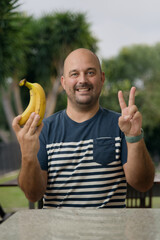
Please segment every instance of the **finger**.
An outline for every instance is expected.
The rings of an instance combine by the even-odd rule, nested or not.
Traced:
[[[142,123],[142,114],[138,111],[137,111],[134,116],[134,119],[139,119]]]
[[[130,105],[132,106],[128,107],[128,110],[129,116],[133,117],[138,110],[138,109],[136,105]]]
[[[134,105],[135,103],[135,96],[136,88],[134,87],[132,87],[130,91],[129,98],[128,106]]]
[[[40,119],[40,116],[37,114],[35,114],[34,118],[31,125],[30,126],[29,131],[28,131],[30,135],[36,134],[35,133],[37,130],[37,125]]]
[[[29,130],[32,124],[32,122],[33,122],[36,115],[36,113],[34,112],[32,112],[29,118],[25,124],[23,128],[23,130],[27,133]]]
[[[118,123],[120,128],[122,132],[127,133],[125,132],[129,132],[131,125],[131,124],[130,120],[125,118],[126,117],[120,116],[119,118],[119,122]]]
[[[130,120],[134,118],[134,116],[138,110],[137,106],[136,105],[132,105],[132,106],[126,108],[127,110],[127,114],[123,114],[124,120],[126,121]]]
[[[142,114],[138,111],[137,111],[134,116],[132,120],[135,121],[136,121],[138,127],[139,124],[139,129],[141,129],[142,125]]]
[[[122,91],[119,91],[118,93],[118,97],[119,103],[121,110],[122,110],[127,107],[127,106],[124,99]]]
[[[125,121],[129,121],[133,119],[134,119],[134,116],[135,118],[137,111],[138,113],[138,109],[136,105],[132,105],[132,106],[126,108],[128,109],[127,112],[128,110],[127,115],[124,114],[123,116]]]
[[[22,128],[19,126],[19,122],[21,118],[21,115],[19,115],[13,119],[12,123],[12,127],[15,132],[17,132]]]

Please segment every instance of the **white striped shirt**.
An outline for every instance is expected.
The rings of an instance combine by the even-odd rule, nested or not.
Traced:
[[[99,112],[91,119],[82,124],[78,124],[69,119],[64,111],[55,114],[44,122],[44,127],[40,136],[41,148],[38,156],[42,169],[48,170],[48,182],[46,192],[44,196],[44,208],[51,208],[55,207],[59,208],[64,207],[94,207],[98,208],[113,207],[125,207],[126,189],[126,181],[123,169],[123,163],[127,162],[125,158],[122,163],[122,157],[124,158],[126,153],[122,153],[122,147],[126,148],[122,133],[120,131],[117,124],[118,116],[114,113],[100,108]],[[117,129],[109,127],[113,125],[113,119],[117,125]],[[48,168],[44,167],[44,157]],[[104,122],[106,122],[108,126],[100,125]],[[112,129],[112,134],[110,133]]]

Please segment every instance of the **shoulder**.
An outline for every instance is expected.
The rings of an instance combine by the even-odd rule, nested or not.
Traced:
[[[50,116],[44,119],[43,118],[43,123],[44,125],[41,132],[40,136],[40,140],[43,141],[47,142],[50,141],[50,137],[52,139],[54,135],[58,134],[59,133],[59,129],[63,128],[62,127],[63,122],[62,120],[64,117],[65,110],[63,110],[58,112],[57,112]]]
[[[43,121],[44,125],[49,125],[54,123],[58,121],[60,120],[58,119],[61,119],[64,115],[64,111],[66,110],[63,110],[59,111],[44,119]]]
[[[43,120],[44,125],[42,131],[43,132],[50,132],[51,128],[53,130],[57,130],[55,129],[59,128],[62,123],[62,119],[64,118],[64,114],[65,110],[63,110],[58,112],[57,112],[50,116],[44,119]]]
[[[111,118],[115,118],[115,119],[119,118],[121,114],[117,112],[110,110],[109,110],[105,108],[101,107],[100,109],[103,117]]]
[[[120,131],[119,127],[118,122],[120,115],[120,113],[110,110],[106,109],[101,107],[100,111],[100,115],[98,119],[98,124],[102,126],[107,132],[111,132],[116,134],[114,135],[119,135]]]

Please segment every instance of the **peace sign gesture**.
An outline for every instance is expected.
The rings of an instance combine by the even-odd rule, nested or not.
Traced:
[[[132,87],[130,91],[129,98],[128,106],[127,106],[123,96],[122,90],[118,92],[118,97],[121,110],[121,116],[119,119],[119,126],[122,132],[127,136],[137,136],[141,134],[142,120],[142,116],[137,107],[135,104],[135,96],[136,88],[134,87]]]

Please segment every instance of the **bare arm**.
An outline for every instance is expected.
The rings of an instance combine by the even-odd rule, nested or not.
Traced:
[[[150,156],[145,145],[145,143],[143,139],[136,143],[127,143],[128,149],[128,156],[127,163],[123,165],[127,181],[131,186],[138,190],[142,192],[144,192],[148,190],[152,187],[154,179],[154,165]]]
[[[152,187],[154,179],[154,174],[155,172],[154,165],[146,147],[144,140],[145,139],[141,139],[140,141],[133,143],[129,143],[127,142],[128,153],[127,162],[128,163],[124,164],[124,169],[127,181],[131,186],[140,191],[146,191]],[[122,112],[122,116],[119,119],[119,126],[126,136],[133,137],[137,136],[141,134],[142,120],[142,116],[140,112],[138,110],[135,104],[135,91],[136,91],[135,87],[132,87],[130,93],[128,107],[126,104],[124,100],[121,90],[118,94],[119,101]]]
[[[36,127],[39,120],[39,116],[34,113],[33,115],[32,113],[29,119],[23,128],[20,127],[18,123],[21,117],[21,116],[16,117],[13,121],[12,125],[15,132],[20,145],[21,150],[22,158],[21,168],[18,181],[20,187],[24,192],[26,196],[30,201],[34,202],[40,199],[43,195],[46,189],[47,183],[47,171],[42,171],[40,167],[40,165],[37,158],[37,154],[39,149],[39,135],[43,126],[43,124],[41,124],[38,128]]]

